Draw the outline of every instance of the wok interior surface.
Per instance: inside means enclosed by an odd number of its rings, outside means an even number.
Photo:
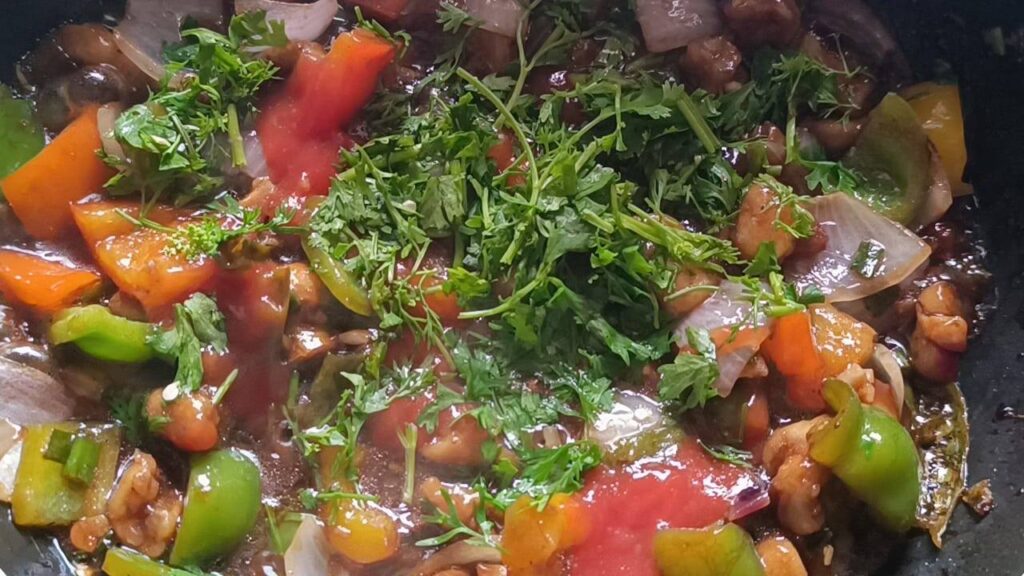
[[[925,78],[945,69],[959,79],[965,106],[970,158],[968,170],[976,191],[976,217],[989,250],[988,268],[995,274],[988,303],[995,307],[969,349],[961,370],[961,384],[969,407],[972,443],[968,484],[990,477],[996,502],[996,511],[980,522],[960,506],[945,538],[945,547],[937,552],[925,534],[919,534],[892,556],[879,575],[923,575],[939,574],[1016,576],[1024,572],[1024,465],[1020,450],[1024,435],[1024,420],[1006,416],[1016,410],[1024,411],[1024,207],[1019,188],[1024,176],[1020,130],[1024,125],[1024,38],[1024,5],[1013,1],[893,0],[873,2],[878,10],[887,17],[915,71]],[[59,23],[70,20],[96,20],[113,9],[113,3],[102,0],[7,0],[5,12],[9,29],[0,45],[0,75],[10,74],[13,62],[30,48],[36,40]],[[4,510],[0,525],[0,572],[12,576],[72,573],[61,553],[50,537],[37,537],[15,530]],[[986,32],[1000,27],[1006,42],[1000,55],[986,41]]]

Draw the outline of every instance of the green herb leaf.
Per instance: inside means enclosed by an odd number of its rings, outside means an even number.
[[[212,299],[201,293],[195,293],[182,304],[175,305],[175,324],[172,329],[150,335],[149,342],[157,353],[177,363],[177,369],[175,380],[182,392],[187,394],[198,390],[203,381],[202,351],[207,346],[217,352],[225,352],[227,348],[227,339],[223,316]]]
[[[851,269],[860,275],[865,278],[873,278],[882,273],[886,255],[886,251],[884,246],[875,240],[866,240],[861,242],[857,250],[854,255],[850,265]]]
[[[707,401],[719,395],[714,385],[720,374],[716,356],[716,349],[707,331],[702,329],[687,328],[687,342],[695,353],[680,353],[672,363],[661,366],[658,371],[661,377],[658,387],[660,400],[674,404],[681,412],[704,406]]]

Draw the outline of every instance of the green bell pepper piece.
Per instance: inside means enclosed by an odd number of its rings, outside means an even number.
[[[102,570],[107,576],[199,576],[196,572],[177,569],[150,558],[142,554],[121,548],[112,548],[107,551],[103,561]]]
[[[151,324],[131,320],[115,315],[106,307],[99,305],[89,305],[65,309],[56,316],[49,330],[50,341],[55,344],[73,343],[83,351],[93,357],[110,362],[127,363],[140,363],[153,358],[154,352],[147,339],[154,329]]]
[[[919,460],[917,448],[908,431],[895,419],[877,408],[862,405],[856,393],[847,383],[833,379],[825,382],[823,394],[828,404],[837,414],[809,433],[810,455],[815,461],[829,468],[852,492],[872,509],[884,525],[897,532],[904,532],[915,524],[917,505],[920,491]]]
[[[764,576],[764,568],[749,535],[737,525],[730,523],[699,529],[676,529],[660,531],[654,537],[654,554],[662,576]]]
[[[30,102],[14,98],[8,86],[0,85],[0,179],[7,176],[33,157],[43,148],[45,141],[43,128],[36,119]]]
[[[915,227],[920,209],[926,203],[931,183],[931,154],[927,137],[913,108],[898,95],[888,94],[869,116],[867,123],[855,145],[841,162],[861,176],[861,184],[849,193],[883,215],[906,226]]]
[[[203,566],[231,552],[246,536],[253,527],[259,514],[261,498],[260,475],[258,467],[247,457],[235,450],[220,450],[196,456],[193,460],[180,527],[170,558],[171,565],[187,567]]]
[[[345,268],[325,251],[311,245],[306,238],[302,239],[302,247],[310,263],[311,268],[325,285],[330,293],[343,305],[351,311],[363,316],[371,316],[373,312],[372,303],[367,293]]]
[[[30,426],[26,428],[22,453],[16,476],[11,503],[15,523],[20,526],[39,527],[69,525],[83,517],[105,512],[107,496],[115,480],[120,448],[120,429],[112,425],[91,426],[74,423]],[[69,433],[80,439],[85,439],[99,444],[99,452],[90,482],[85,483],[67,477],[64,472],[65,463],[48,460],[45,455],[51,436],[56,431]]]

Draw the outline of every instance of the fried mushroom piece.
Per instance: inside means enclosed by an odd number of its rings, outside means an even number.
[[[763,454],[765,468],[772,477],[771,486],[772,499],[777,503],[776,511],[779,522],[785,528],[797,535],[810,535],[823,529],[825,519],[820,497],[823,486],[829,477],[829,470],[810,459],[807,433],[824,418],[820,417],[815,419],[797,422],[775,430],[766,442]]]
[[[801,28],[801,14],[795,0],[731,0],[725,4],[723,11],[727,24],[736,34],[737,41],[743,45],[752,48],[768,45],[777,48],[784,48],[792,45],[800,38]]]
[[[765,185],[756,182],[751,184],[741,204],[733,239],[743,258],[747,260],[754,260],[762,243],[769,242],[774,244],[776,256],[780,262],[794,251],[795,238],[777,223],[793,224],[794,216],[791,208],[783,204],[778,194]]]
[[[765,569],[765,576],[807,576],[808,572],[804,565],[798,552],[792,542],[786,538],[781,536],[765,538],[756,545],[757,552]]]
[[[722,36],[697,40],[689,44],[679,61],[679,67],[685,81],[691,88],[700,88],[712,94],[721,94],[738,89],[749,78],[744,66],[741,51],[729,40]]]
[[[917,323],[911,338],[911,355],[914,369],[925,378],[938,382],[951,381],[955,379],[958,371],[960,354],[966,349],[969,327],[962,311],[962,303],[956,288],[949,282],[940,281],[928,287],[919,295],[916,306]]]

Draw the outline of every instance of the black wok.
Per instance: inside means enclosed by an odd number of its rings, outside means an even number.
[[[997,504],[994,513],[979,521],[961,507],[953,517],[943,550],[935,550],[927,536],[919,535],[893,553],[879,573],[883,576],[915,575],[1020,576],[1024,571],[1024,420],[998,417],[1006,406],[1024,413],[1024,176],[1024,4],[1017,0],[876,0],[874,4],[891,25],[915,71],[926,79],[947,68],[959,79],[965,106],[970,157],[969,174],[975,186],[976,219],[989,249],[988,268],[995,273],[988,302],[996,307],[968,352],[961,371],[961,383],[969,407],[972,442],[969,483],[990,477]],[[98,20],[120,3],[109,0],[3,0],[4,29],[0,39],[0,81],[8,82],[15,60],[28,51],[39,37],[62,22],[73,20]],[[0,572],[8,576],[73,575],[51,538],[23,535],[11,525],[7,509],[0,509]],[[1001,26],[1005,45],[1004,55],[996,54],[985,38],[985,32]]]

